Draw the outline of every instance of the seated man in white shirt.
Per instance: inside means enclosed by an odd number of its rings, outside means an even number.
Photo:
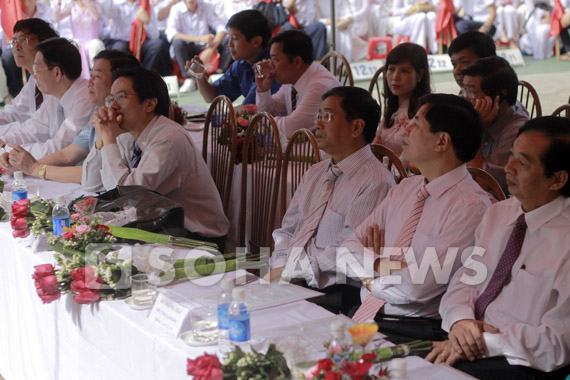
[[[12,171],[21,170],[25,175],[67,183],[81,183],[82,173],[82,165],[74,166],[81,163],[95,144],[102,145],[101,138],[97,139],[97,133],[91,124],[87,124],[71,144],[60,150],[37,160],[21,146],[10,144],[13,149],[8,153],[4,153],[0,158],[0,165]],[[90,78],[88,84],[90,101],[96,108],[104,105],[105,97],[110,94],[113,73],[123,68],[139,66],[139,62],[132,54],[117,50],[103,50],[95,56]]]
[[[496,28],[494,24],[496,17],[496,9],[495,0],[455,0],[454,2],[457,10],[458,8],[463,16],[459,17],[458,12],[454,15],[456,29],[459,35],[469,31],[477,30],[490,36],[494,35],[496,31]]]
[[[139,68],[122,70],[113,74],[113,83],[110,94],[106,99],[106,105],[99,108],[93,116],[92,123],[102,141],[102,146],[91,150],[83,165],[83,187],[89,191],[111,190],[120,185],[140,185],[156,191],[183,205],[185,216],[184,226],[189,232],[188,236],[199,240],[215,242],[223,253],[223,242],[229,229],[229,222],[224,214],[220,196],[201,154],[195,149],[191,139],[181,126],[168,118],[170,102],[166,85],[158,73]]]
[[[380,117],[380,107],[367,91],[356,87],[338,87],[324,93],[321,108],[317,116],[315,137],[319,148],[329,154],[331,158],[314,165],[308,170],[294,195],[282,222],[282,226],[273,232],[275,249],[271,257],[270,279],[299,280],[311,287],[319,288],[327,293],[340,293],[334,304],[320,304],[330,310],[347,312],[358,298],[359,283],[353,282],[353,286],[342,284],[336,285],[335,257],[339,242],[353,231],[385,197],[388,191],[395,183],[393,176],[372,153],[369,144],[374,137],[375,129]],[[320,195],[325,191],[330,191],[327,198]],[[296,270],[298,265],[305,266]],[[328,189],[330,183],[334,188]],[[329,178],[332,172],[334,179]]]
[[[14,55],[14,59],[18,67],[26,70],[31,73],[33,70],[33,64],[36,53],[35,47],[37,43],[50,38],[59,36],[46,21],[35,18],[19,20],[14,27],[14,36],[10,43]],[[36,85],[36,81],[34,76],[30,76],[26,84],[17,96],[12,100],[12,104],[6,105],[0,113],[0,125],[6,124],[14,121],[18,121],[22,122],[30,118],[33,113],[40,107],[43,101],[43,95]]]
[[[281,143],[285,145],[287,141],[296,130],[303,128],[314,130],[313,116],[318,112],[323,94],[330,89],[340,86],[339,82],[324,66],[313,62],[313,46],[310,37],[303,32],[295,30],[290,30],[278,34],[269,41],[271,60],[261,61],[263,78],[256,76],[257,91],[256,96],[256,103],[259,107],[259,111],[269,112],[274,116],[279,128]],[[270,89],[273,79],[282,85],[278,92],[271,96]]]
[[[442,300],[440,310],[443,320],[442,327],[449,332],[449,340],[434,343],[434,349],[426,359],[452,365],[480,379],[565,379],[570,372],[570,319],[568,315],[570,300],[570,238],[569,230],[570,214],[570,123],[568,119],[548,116],[530,120],[521,129],[514,143],[509,161],[505,168],[509,190],[514,197],[491,206],[476,230],[474,250],[461,269],[456,272]]]
[[[432,340],[445,335],[440,326],[441,322],[438,311],[440,300],[447,288],[447,283],[452,273],[459,267],[463,250],[473,244],[474,232],[490,202],[488,196],[472,178],[465,165],[476,155],[482,132],[481,122],[476,112],[468,101],[455,95],[433,94],[421,97],[418,110],[412,121],[408,124],[403,144],[403,157],[418,167],[422,174],[407,178],[390,190],[386,198],[360,226],[340,245],[346,249],[336,260],[364,260],[364,269],[347,265],[345,271],[348,277],[363,279],[361,298],[363,302],[352,319],[362,321],[376,317],[381,332],[387,335],[390,341],[397,343],[418,339]],[[383,257],[372,257],[367,247]]]
[[[94,106],[89,102],[88,81],[81,77],[81,58],[77,47],[68,40],[63,38],[52,38],[36,44],[36,52],[33,68],[38,87],[44,95],[44,104],[33,114],[31,118],[22,123],[17,121],[0,126],[0,145],[7,143],[20,145],[38,159],[55,152],[72,143],[74,139],[88,122]]]

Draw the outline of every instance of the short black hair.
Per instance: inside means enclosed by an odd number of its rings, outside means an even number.
[[[550,139],[550,144],[547,149],[541,153],[540,160],[544,168],[544,173],[547,178],[551,177],[556,172],[565,170],[570,177],[570,119],[562,117],[550,116],[533,118],[527,122],[519,129],[518,136],[527,132],[537,132]],[[559,193],[565,197],[570,197],[570,180],[568,180]]]
[[[450,135],[454,151],[457,158],[464,163],[471,161],[476,155],[479,149],[482,140],[483,126],[479,115],[470,102],[463,98],[455,95],[445,94],[429,94],[421,97],[419,102],[418,111],[423,104],[429,106],[424,118],[429,122],[431,133],[445,132]]]
[[[167,117],[169,116],[170,100],[166,84],[160,75],[156,72],[147,70],[139,66],[119,70],[113,73],[113,82],[114,82],[121,77],[129,78],[131,80],[133,89],[137,95],[141,103],[145,100],[155,98],[157,99],[157,105],[153,111],[155,114]]]
[[[283,53],[288,56],[290,62],[296,57],[299,56],[304,62],[309,64],[313,62],[313,44],[311,39],[305,32],[298,30],[288,30],[275,35],[269,42],[269,46],[275,43],[280,43]]]
[[[30,18],[17,21],[14,26],[13,29],[14,34],[18,32],[23,32],[28,34],[32,34],[36,36],[40,42],[55,37],[59,37],[59,35],[52,27],[49,23],[41,19],[37,18]]]
[[[346,120],[351,121],[360,118],[364,120],[365,124],[363,131],[363,136],[366,144],[372,143],[381,117],[381,108],[369,92],[361,88],[346,86],[339,86],[327,91],[322,97],[323,101],[331,96],[336,96],[342,99],[340,104],[342,109],[346,115]]]
[[[110,49],[108,50],[102,50],[95,56],[93,60],[104,59],[110,62],[111,68],[111,74],[120,69],[131,67],[136,67],[140,65],[140,62],[131,54],[123,51]]]
[[[81,62],[81,56],[77,46],[70,41],[64,38],[55,37],[42,41],[36,45],[36,50],[41,53],[47,66],[51,69],[58,66],[66,77],[72,80],[76,80],[81,74],[82,67]]]
[[[448,55],[450,56],[466,49],[471,49],[478,58],[483,58],[492,56],[496,56],[496,48],[493,38],[478,31],[470,31],[457,36],[450,44],[448,50]]]
[[[506,98],[510,106],[517,102],[518,82],[518,76],[509,63],[504,58],[495,56],[483,58],[473,62],[461,72],[465,76],[475,76],[482,77],[481,82],[481,90],[487,95],[493,98],[501,91],[506,91]]]
[[[227,29],[234,28],[239,30],[244,36],[248,42],[254,37],[258,36],[262,37],[262,47],[266,47],[271,37],[271,29],[265,16],[260,11],[251,9],[249,10],[245,10],[237,13],[232,16],[227,23],[226,27]]]

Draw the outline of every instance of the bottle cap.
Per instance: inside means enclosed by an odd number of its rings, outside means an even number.
[[[236,301],[240,302],[245,300],[245,289],[240,287],[236,287],[238,288],[233,288],[232,293],[232,298]]]
[[[234,280],[233,280],[230,278],[224,278],[221,282],[221,289],[222,289],[226,291],[233,289],[234,285]]]
[[[55,198],[56,205],[57,204],[65,204],[65,199],[63,195],[57,195]]]
[[[23,178],[23,172],[21,171],[17,171],[13,173],[13,176],[15,180],[22,180]]]

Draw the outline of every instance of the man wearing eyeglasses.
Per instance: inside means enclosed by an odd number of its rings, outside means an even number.
[[[13,122],[0,127],[0,144],[4,147],[5,143],[18,144],[28,151],[37,159],[55,152],[72,143],[74,139],[88,122],[93,110],[93,106],[89,100],[87,80],[81,77],[81,58],[78,50],[69,40],[62,38],[53,38],[36,44],[37,53],[34,60],[33,71],[38,87],[44,95],[51,95],[44,100],[45,104],[25,122]]]
[[[281,227],[273,232],[275,249],[271,257],[271,271],[268,278],[273,280],[281,278],[319,289],[327,294],[324,299],[314,300],[319,304],[334,312],[347,312],[359,298],[359,282],[336,284],[336,250],[342,240],[350,235],[355,227],[361,223],[385,197],[390,187],[395,184],[393,176],[373,154],[369,145],[375,134],[375,128],[380,118],[380,107],[367,91],[354,87],[336,87],[325,93],[319,112],[315,116],[316,138],[319,149],[331,155],[329,159],[313,165],[303,178],[283,219]]]
[[[22,68],[31,73],[36,51],[35,47],[38,42],[58,36],[57,32],[53,30],[49,24],[41,19],[32,18],[18,21],[14,27],[14,37],[8,44],[12,49],[15,61],[18,68]],[[24,121],[30,118],[33,113],[38,110],[43,102],[43,95],[36,85],[35,77],[30,76],[26,84],[17,96],[12,100],[12,104],[6,105],[3,111],[0,111],[0,126],[15,121]],[[18,74],[21,79],[21,71]]]

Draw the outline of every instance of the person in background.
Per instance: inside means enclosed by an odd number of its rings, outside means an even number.
[[[398,155],[402,154],[402,144],[408,122],[415,114],[421,96],[431,93],[429,67],[425,48],[412,43],[405,43],[397,46],[388,54],[384,68],[383,81],[383,95],[386,102],[384,114],[381,122],[378,127],[373,143],[385,145]]]
[[[496,9],[495,0],[455,0],[454,3],[456,7],[456,10],[459,10],[454,17],[455,21],[455,26],[459,35],[469,31],[477,30],[492,37],[495,34],[496,28],[494,24],[496,17]]]
[[[449,340],[434,343],[434,349],[425,359],[434,362],[445,362],[479,379],[565,379],[570,372],[570,321],[568,314],[570,299],[570,235],[567,230],[570,219],[570,119],[549,116],[532,119],[521,128],[512,148],[512,153],[505,168],[509,191],[513,197],[489,207],[475,234],[475,250],[466,261],[466,265],[456,272],[441,302],[442,327],[449,332]]]
[[[312,38],[313,46],[314,60],[321,60],[328,51],[327,40],[327,31],[325,25],[318,20],[317,0],[287,0],[285,3],[285,7],[291,11],[293,11],[298,24],[298,28],[306,32]],[[294,29],[293,25],[287,21],[282,27],[280,31],[284,31]]]
[[[393,5],[392,16],[401,16],[400,22],[396,25],[395,30],[398,35],[409,37],[411,42],[421,46],[433,54],[437,53],[438,49],[435,30],[436,10],[435,3],[431,0],[394,0]]]

